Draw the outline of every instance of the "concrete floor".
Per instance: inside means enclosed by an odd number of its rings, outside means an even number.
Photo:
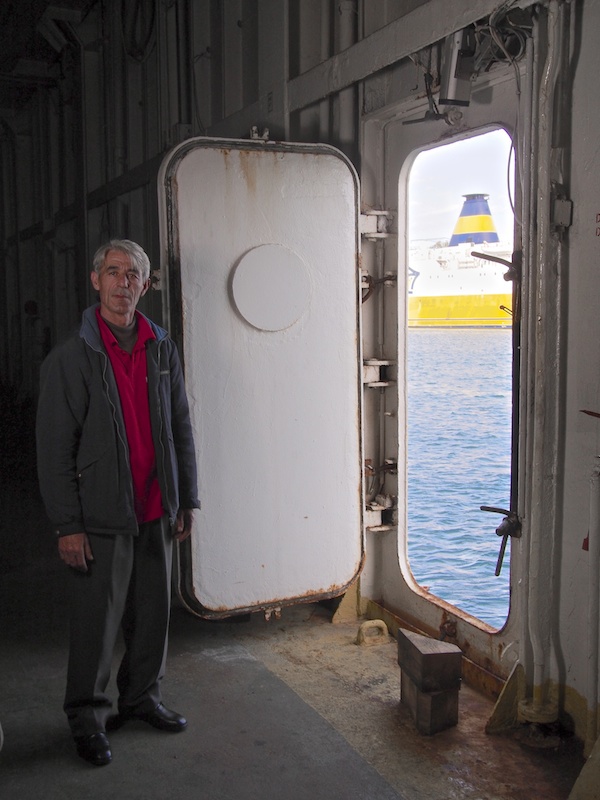
[[[132,723],[111,735],[113,764],[95,769],[77,758],[61,708],[67,648],[65,599],[61,580],[63,568],[45,522],[33,478],[25,467],[4,474],[2,489],[3,517],[0,542],[1,649],[0,654],[0,720],[6,738],[0,756],[0,798],[59,800],[105,798],[150,800],[174,795],[215,800],[309,800],[560,800],[567,799],[583,763],[580,744],[563,735],[553,748],[525,747],[516,736],[488,737],[483,731],[493,704],[464,685],[460,691],[459,725],[429,738],[417,734],[407,708],[400,704],[400,677],[394,640],[365,648],[354,644],[359,622],[332,624],[332,609],[318,604],[284,609],[281,619],[267,622],[258,613],[243,621],[210,622],[197,619],[179,607],[173,611],[168,670],[164,686],[165,702],[188,717],[188,731],[175,735],[161,733],[141,723]]]

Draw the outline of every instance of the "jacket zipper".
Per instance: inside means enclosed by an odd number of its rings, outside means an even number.
[[[96,350],[101,357],[103,365],[102,370],[102,377],[106,396],[112,411],[112,416],[118,438],[121,443],[125,455],[125,459],[128,469],[128,473],[130,477],[130,495],[133,501],[132,508],[135,508],[135,494],[133,488],[133,482],[131,476],[131,467],[129,453],[129,448],[121,433],[117,418],[117,412],[116,407],[111,398],[110,393],[110,389],[106,375],[108,364],[108,356],[101,350]],[[139,527],[136,519],[136,527],[139,531]],[[88,343],[93,350],[96,349],[92,345]],[[132,517],[135,518],[135,512]]]
[[[169,483],[166,478],[166,456],[163,435],[164,431],[162,410],[161,397],[161,362],[163,346],[163,339],[157,342],[157,358],[158,378],[157,405],[159,428],[159,441],[161,453],[162,475],[163,483],[167,492],[170,490]],[[169,523],[172,529],[176,521],[169,516]]]

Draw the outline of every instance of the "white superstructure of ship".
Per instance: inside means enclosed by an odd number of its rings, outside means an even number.
[[[421,241],[410,248],[407,279],[408,293],[408,323],[410,327],[458,326],[471,327],[509,327],[512,321],[512,283],[504,278],[512,258],[512,243],[500,242],[490,213],[486,194],[465,194],[465,201],[450,241]]]

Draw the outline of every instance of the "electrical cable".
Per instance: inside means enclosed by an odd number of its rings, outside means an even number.
[[[521,225],[521,221],[516,211],[514,199],[511,189],[511,164],[516,157],[516,149],[515,142],[518,138],[520,127],[520,113],[521,79],[518,63],[525,54],[528,35],[527,30],[516,24],[510,19],[509,12],[517,0],[510,0],[500,5],[489,17],[487,24],[478,27],[477,32],[480,43],[481,37],[487,35],[491,41],[489,52],[493,61],[506,60],[513,68],[515,74],[516,96],[517,100],[514,132],[511,138],[511,147],[507,164],[507,192],[510,206],[516,221]],[[515,51],[515,41],[518,46]],[[519,175],[523,174],[520,169]]]

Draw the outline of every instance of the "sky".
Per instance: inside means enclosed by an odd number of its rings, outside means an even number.
[[[411,240],[432,239],[450,239],[464,201],[463,195],[479,193],[488,195],[489,206],[500,240],[512,242],[513,233],[513,215],[510,205],[507,179],[511,141],[507,133],[501,129],[424,151],[418,155],[410,171],[408,195],[409,201],[409,236]],[[511,196],[514,196],[514,158],[510,158]]]

